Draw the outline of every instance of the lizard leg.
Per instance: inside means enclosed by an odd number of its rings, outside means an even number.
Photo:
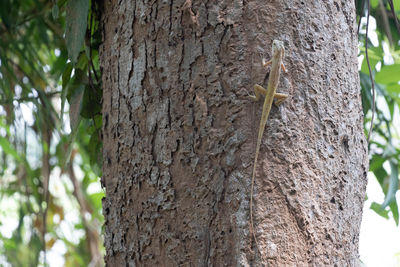
[[[277,93],[275,93],[274,97],[275,101],[275,105],[277,106],[281,104],[288,96],[287,94]]]
[[[267,66],[272,64],[272,60],[270,60],[268,61],[263,63],[263,66],[266,67],[267,67]]]
[[[260,99],[261,95],[265,96],[267,91],[266,89],[261,86],[257,84],[254,85],[254,89],[255,95],[253,96],[254,95],[249,95],[249,97],[255,101],[258,101]]]
[[[271,60],[264,63],[263,64],[264,67],[266,67],[272,64],[272,61]],[[287,71],[283,63],[281,63],[281,67],[284,73],[285,72],[286,74]]]
[[[285,67],[283,63],[281,63],[281,67],[284,73],[286,73],[287,72]]]
[[[261,95],[265,96],[267,92],[267,89],[266,89],[261,86],[255,83],[254,88],[255,95],[249,95],[249,97],[255,101],[257,101],[260,99]],[[280,93],[275,93],[274,97],[275,101],[275,104],[278,105],[282,103],[288,96],[288,95]]]

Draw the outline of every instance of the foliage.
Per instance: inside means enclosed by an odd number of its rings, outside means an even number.
[[[373,202],[371,208],[377,213],[385,218],[389,218],[389,212],[398,226],[399,222],[399,211],[397,202],[395,196],[399,188],[399,165],[400,145],[399,126],[394,122],[399,121],[400,97],[400,28],[396,27],[396,22],[391,9],[389,0],[370,0],[370,15],[376,19],[376,29],[373,29],[368,32],[368,53],[373,76],[375,81],[376,99],[376,114],[372,130],[371,140],[369,144],[370,164],[370,170],[375,176],[385,194],[385,198],[381,204]],[[372,85],[370,80],[367,62],[363,55],[363,59],[360,72],[360,80],[362,91],[363,109],[365,116],[365,121],[364,125],[366,134],[371,123],[373,100],[373,96],[371,90]],[[359,36],[360,46],[360,56],[365,54],[366,25],[363,21]],[[362,14],[365,18],[367,10],[367,1],[357,1],[358,14]],[[399,15],[400,11],[400,4],[397,0],[394,6],[395,14]]]
[[[101,199],[104,194],[99,185],[99,177],[101,173],[101,89],[98,59],[98,49],[100,41],[98,10],[96,3],[88,0],[0,0],[0,183],[0,252],[0,266],[7,262],[13,266],[29,266],[46,265],[46,258],[54,257],[61,248],[65,266],[87,266],[91,263],[98,266],[102,260],[102,243],[100,237],[100,231],[103,218],[101,212]]]

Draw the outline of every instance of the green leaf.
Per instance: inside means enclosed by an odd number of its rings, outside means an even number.
[[[105,194],[104,192],[100,192],[98,193],[94,193],[89,196],[89,198],[93,206],[94,205],[96,208],[96,210],[101,210],[102,206],[102,200],[104,196],[105,198]]]
[[[382,205],[381,204],[382,209],[386,208],[392,201],[395,201],[395,196],[399,185],[398,172],[398,163],[393,160],[390,160],[390,168],[391,170],[389,183],[389,187],[386,194],[385,199]]]
[[[382,157],[387,158],[394,158],[392,157],[396,156],[397,152],[396,148],[389,142],[384,149],[382,156]]]
[[[22,160],[18,153],[13,147],[9,141],[9,140],[5,138],[0,136],[0,145],[3,150],[6,154],[11,156],[16,160],[20,162],[22,161]]]
[[[376,213],[383,217],[387,219],[389,219],[388,211],[384,209],[382,209],[381,205],[375,202],[374,202],[372,203],[371,204],[370,209],[374,210]]]
[[[92,119],[95,115],[100,114],[101,110],[101,103],[102,93],[100,89],[94,87],[90,87],[88,86],[85,91],[83,101],[83,107],[81,112],[81,116],[85,118]]]
[[[51,57],[54,57],[52,65],[51,72],[52,77],[54,80],[58,80],[65,70],[67,64],[72,64],[70,63],[71,62],[67,63],[68,59],[68,54],[66,50],[61,50],[59,56],[56,56],[54,51],[51,52]]]
[[[396,83],[392,83],[394,84],[387,85],[385,89],[386,89],[387,92],[393,96],[398,97],[400,93],[400,84]]]
[[[67,150],[66,155],[62,164],[64,166],[69,162],[73,146],[77,136],[78,128],[82,118],[80,114],[82,106],[83,95],[85,90],[85,84],[79,84],[71,87],[74,90],[70,90],[70,95],[69,99],[70,107],[70,121],[71,133],[68,138],[68,146]],[[74,82],[77,82],[77,79],[74,79]],[[75,73],[78,74],[79,72]]]
[[[102,127],[102,116],[100,113],[98,116],[97,114],[94,118],[94,125],[95,123],[96,130],[100,130]]]
[[[383,163],[387,160],[381,156],[377,154],[376,154],[374,155],[373,155],[370,161],[370,168],[369,170],[373,172],[379,168],[381,168],[383,167]]]
[[[383,185],[385,179],[388,175],[386,171],[383,167],[384,166],[382,166],[378,168],[373,171],[373,172],[381,186],[383,188],[384,183]]]
[[[383,61],[383,51],[382,46],[375,47],[371,45],[369,45],[368,48],[368,56],[370,64],[371,70],[374,72],[376,66],[378,62]],[[367,61],[365,57],[362,62],[361,71],[369,76],[369,71]],[[365,55],[365,47],[359,50]]]
[[[396,201],[393,201],[389,206],[392,213],[394,219],[397,226],[399,225],[399,213],[398,206]]]
[[[89,8],[89,0],[69,0],[67,4],[66,13],[66,31],[65,35],[67,48],[69,57],[73,64],[75,64],[78,56],[83,44],[87,26],[87,20]]]
[[[379,0],[370,0],[370,7],[372,8],[376,8],[378,6],[379,2]]]
[[[65,102],[67,94],[67,87],[68,83],[70,80],[72,69],[72,65],[71,63],[67,63],[67,64],[62,75],[62,84],[61,103],[61,122],[63,122],[63,117]]]
[[[372,105],[372,95],[370,90],[371,86],[371,82],[369,76],[366,74],[362,72],[359,72],[360,78],[360,84],[362,88],[361,92],[362,96],[362,102],[363,112],[365,116],[370,109]]]
[[[385,99],[388,106],[388,107],[390,114],[390,120],[393,120],[394,113],[395,101],[394,101],[391,99]]]
[[[400,64],[394,64],[392,65],[382,65],[381,71],[377,73],[375,77],[376,81],[379,83],[387,85],[394,83],[398,83],[400,80],[400,75],[399,77],[400,69]]]
[[[71,131],[75,132],[80,121],[80,112],[82,107],[82,103],[84,92],[85,85],[80,85],[79,86],[75,88],[74,93],[71,98],[70,101],[70,123]]]
[[[54,4],[52,8],[52,15],[54,19],[57,19],[59,15],[59,9],[57,4]]]
[[[102,161],[101,163],[101,152],[102,144],[100,140],[99,139],[99,134],[98,132],[94,132],[91,136],[88,146],[88,152],[90,157],[90,161],[92,165],[97,164],[101,165]]]

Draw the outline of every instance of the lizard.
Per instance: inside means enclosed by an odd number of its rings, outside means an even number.
[[[268,84],[266,89],[256,83],[254,87],[255,96],[249,95],[249,97],[255,101],[258,101],[260,99],[261,95],[265,96],[259,128],[254,161],[252,173],[251,185],[250,200],[250,232],[252,232],[257,248],[261,252],[259,248],[258,242],[254,231],[253,212],[253,198],[255,177],[257,162],[261,144],[261,142],[265,127],[272,105],[274,98],[276,99],[275,104],[279,105],[289,96],[285,94],[276,93],[279,81],[281,68],[285,73],[286,70],[283,64],[284,52],[284,46],[283,42],[278,40],[274,40],[272,46],[272,59],[262,65],[265,67],[271,64],[271,67]]]

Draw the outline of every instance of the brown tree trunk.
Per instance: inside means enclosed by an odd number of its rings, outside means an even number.
[[[104,93],[104,171],[103,184],[107,190],[104,201],[106,262],[108,266],[259,266],[263,263],[272,266],[354,266],[359,265],[358,252],[359,232],[366,182],[367,148],[362,126],[362,114],[357,62],[357,40],[354,1],[323,0],[307,1],[298,0],[282,1],[228,0],[224,1],[156,0],[148,1],[104,0],[104,42],[101,53]],[[262,104],[250,101],[246,96],[256,83],[266,86],[269,72],[261,66],[262,58],[269,59],[274,38],[283,41],[286,49],[284,62],[288,72],[281,75],[278,91],[291,95],[279,108],[273,107],[264,133],[258,164],[255,188],[255,230],[260,246],[258,251],[249,230],[250,181]]]

